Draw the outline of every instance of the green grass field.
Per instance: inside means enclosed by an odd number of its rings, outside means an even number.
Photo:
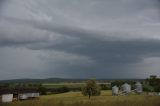
[[[102,92],[101,96],[90,97],[92,98],[90,99],[82,95],[81,92],[70,92],[61,94],[57,94],[51,95],[41,96],[39,100],[33,100],[21,101],[9,103],[0,104],[0,106],[160,106],[160,96],[149,96],[144,94],[142,95],[136,95],[134,94],[126,96],[111,96],[111,91],[102,91]]]
[[[69,88],[76,88],[80,87],[80,88],[86,85],[84,84],[86,83],[44,83],[41,85],[47,88],[59,88],[65,86]]]

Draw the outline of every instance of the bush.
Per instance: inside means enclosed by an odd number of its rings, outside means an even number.
[[[68,87],[64,86],[60,88],[58,89],[60,89],[60,93],[70,92],[68,91],[70,91]]]
[[[144,85],[143,88],[144,91],[149,92],[153,92],[154,90],[154,88],[153,87],[148,85]]]
[[[47,89],[45,87],[41,86],[38,88],[38,92],[39,91],[41,95],[46,95],[47,93]]]
[[[160,85],[156,86],[155,85],[154,91],[156,92],[160,92]]]

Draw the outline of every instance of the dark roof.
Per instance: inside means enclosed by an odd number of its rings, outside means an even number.
[[[0,95],[4,94],[8,94],[19,93],[38,93],[39,92],[37,88],[20,88],[16,89],[18,88],[14,89],[1,89],[0,87]]]

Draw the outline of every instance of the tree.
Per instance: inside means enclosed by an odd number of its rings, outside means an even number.
[[[45,87],[41,86],[39,86],[38,91],[39,91],[41,95],[46,95],[47,93],[47,89]]]
[[[88,80],[87,82],[86,80],[86,85],[82,90],[82,94],[85,96],[89,96],[89,98],[92,96],[97,96],[101,94],[101,90],[99,86],[98,87],[95,80]]]
[[[117,81],[113,81],[111,84],[111,86],[118,86],[119,87],[125,83],[126,82],[119,80],[115,80]]]

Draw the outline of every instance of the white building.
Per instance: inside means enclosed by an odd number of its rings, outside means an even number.
[[[13,94],[3,94],[2,97],[2,102],[12,102],[13,100]]]

